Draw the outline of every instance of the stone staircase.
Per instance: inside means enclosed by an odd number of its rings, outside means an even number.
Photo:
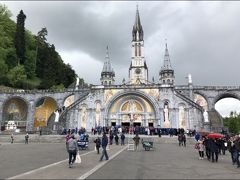
[[[69,106],[61,113],[59,117],[59,121],[54,123],[55,117],[54,111],[51,115],[48,120],[47,126],[42,128],[42,134],[48,135],[51,134],[60,134],[63,128],[66,128],[67,122],[67,116],[70,111],[71,110],[75,107],[87,97],[89,93],[89,91],[85,91],[87,92],[83,92],[80,96],[79,99],[78,99]],[[52,130],[55,128],[53,128],[55,125],[56,130]]]
[[[65,135],[41,135],[41,136],[38,134],[29,134],[29,143],[65,143]],[[177,144],[178,142],[177,136],[171,137],[167,136],[163,136],[159,138],[158,136],[154,136],[140,135],[141,141],[140,139],[140,144],[142,139],[144,140],[148,139],[152,139],[154,143],[161,144],[168,143],[173,144]],[[14,143],[24,143],[25,141],[25,134],[15,134],[14,137]],[[10,135],[4,134],[0,134],[0,144],[6,143],[10,143],[11,141]],[[195,140],[194,137],[188,137],[187,135],[187,144],[195,144]],[[97,135],[90,135],[89,140],[90,143],[94,143],[92,142],[96,139]],[[126,135],[125,142],[126,144],[128,141],[128,139],[129,135]],[[115,143],[115,141],[112,142]]]
[[[174,91],[176,95],[177,96],[190,104],[194,107],[199,110],[203,113],[204,111],[202,107],[198,104],[193,101],[184,95],[177,91]]]
[[[221,115],[214,109],[209,111],[208,112],[208,113],[210,124],[211,131],[216,132],[220,132],[222,131],[223,123],[223,119]]]
[[[65,141],[65,136],[63,135],[44,135],[40,136],[39,134],[29,134],[29,143],[64,143]],[[18,135],[14,135],[14,143],[24,143],[25,141],[25,134],[16,134]],[[10,143],[11,139],[10,136],[12,135],[2,135],[1,133],[0,138],[0,144],[5,143]]]

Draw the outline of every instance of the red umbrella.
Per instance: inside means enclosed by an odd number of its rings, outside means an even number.
[[[210,133],[209,135],[208,133],[208,138],[223,138],[225,136],[219,133]]]

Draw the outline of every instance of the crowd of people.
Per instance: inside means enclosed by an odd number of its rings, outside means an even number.
[[[240,166],[239,158],[240,148],[240,136],[238,135],[229,136],[225,136],[221,138],[209,138],[208,136],[204,136],[199,135],[195,136],[196,141],[197,141],[195,145],[195,149],[197,149],[199,154],[199,159],[202,160],[204,159],[204,156],[206,156],[206,159],[214,163],[214,162],[218,162],[219,156],[220,155],[225,155],[227,150],[231,155],[232,164],[234,165],[237,165],[238,169]]]
[[[178,145],[186,148],[186,135],[192,137],[193,135],[196,141],[195,148],[198,152],[200,160],[206,159],[212,162],[218,162],[219,158],[219,155],[225,155],[228,150],[231,155],[232,164],[237,166],[239,169],[240,165],[239,161],[240,147],[240,136],[238,135],[229,137],[231,136],[226,135],[222,138],[210,138],[206,135],[201,135],[195,131],[185,130],[180,128],[178,129],[165,129],[165,133],[163,128],[152,128],[144,129],[144,133],[142,127],[137,126],[132,128],[132,132],[129,128],[119,126],[105,127],[98,126],[98,127],[92,129],[92,135],[98,135],[94,141],[97,154],[100,154],[100,147],[102,147],[102,154],[99,161],[103,161],[104,156],[107,161],[109,157],[106,150],[108,143],[111,145],[114,143],[119,146],[119,140],[121,145],[125,145],[125,134],[131,133],[135,134],[134,139],[133,137],[134,143],[134,149],[137,150],[138,148],[140,139],[139,134],[143,133],[149,135],[156,134],[160,135],[165,134],[172,136],[177,136],[178,140]],[[79,134],[80,139],[84,137],[86,139],[86,129],[82,128],[78,130],[77,129],[68,130],[66,138],[66,144],[68,144],[68,140],[75,134]],[[69,167],[75,160],[75,151],[74,153],[70,151],[69,154]],[[106,134],[109,134],[109,138],[108,138]],[[150,134],[154,131],[155,133]],[[101,133],[102,137],[100,138]]]

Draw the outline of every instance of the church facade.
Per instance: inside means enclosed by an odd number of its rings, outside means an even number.
[[[132,50],[131,59],[129,70],[129,80],[124,79],[121,85],[115,85],[115,73],[112,66],[107,46],[106,56],[101,75],[101,86],[93,86],[92,90],[85,100],[84,100],[76,106],[76,111],[73,110],[68,116],[67,128],[83,127],[89,130],[93,127],[100,126],[116,126],[114,125],[129,126],[131,125],[136,126],[170,128],[199,129],[209,129],[208,113],[207,115],[208,108],[206,100],[200,95],[193,93],[193,89],[191,75],[189,75],[188,84],[183,88],[175,85],[175,76],[174,71],[171,65],[169,51],[166,43],[165,54],[163,58],[163,64],[160,70],[158,82],[149,81],[147,63],[144,56],[144,33],[140,18],[139,11],[137,8],[136,13],[135,22],[132,31],[132,41],[131,46]]]

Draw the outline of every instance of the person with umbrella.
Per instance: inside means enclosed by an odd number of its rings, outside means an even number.
[[[214,139],[210,138],[209,142],[210,152],[212,158],[212,162],[215,162],[213,161],[218,162],[218,147],[216,141],[216,139]],[[214,153],[215,155],[215,160],[214,157]]]
[[[205,149],[206,155],[208,160],[210,161],[211,156],[210,145],[209,141],[210,141],[208,137],[204,137],[203,140],[204,138],[203,143],[204,147],[205,145]]]

